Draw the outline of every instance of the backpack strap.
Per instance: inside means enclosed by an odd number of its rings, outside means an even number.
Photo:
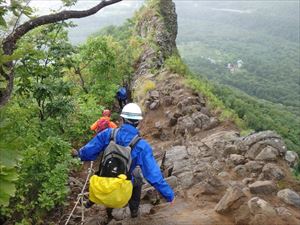
[[[116,139],[117,133],[119,129],[120,128],[115,128],[117,129],[113,128],[110,136],[110,141],[114,141],[116,144]]]
[[[133,148],[137,143],[138,141],[142,139],[139,135],[136,135],[131,141],[128,146],[132,149],[133,149]]]

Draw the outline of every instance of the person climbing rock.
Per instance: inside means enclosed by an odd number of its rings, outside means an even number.
[[[119,103],[120,111],[122,110],[125,105],[126,105],[128,96],[127,93],[126,87],[120,87],[117,92],[116,95],[117,98]]]
[[[102,117],[97,120],[97,121],[92,124],[90,128],[91,130],[96,132],[97,133],[102,131],[107,128],[117,128],[117,125],[113,122],[110,119],[111,114],[110,110],[106,109],[102,111]]]
[[[173,203],[174,201],[174,193],[172,189],[163,177],[161,172],[153,155],[152,148],[146,140],[140,137],[138,128],[137,127],[143,118],[141,109],[136,103],[130,103],[125,105],[120,115],[122,119],[123,123],[119,129],[114,129],[108,128],[101,132],[75,154],[83,161],[89,161],[96,160],[99,154],[104,151],[102,158],[109,158],[107,152],[111,147],[112,139],[118,146],[130,146],[131,150],[129,151],[130,159],[129,171],[127,175],[127,180],[131,180],[130,184],[132,184],[132,194],[128,200],[131,216],[133,218],[138,216],[141,194],[142,186],[143,182],[136,168],[140,169],[144,177],[168,202]],[[85,206],[89,207],[97,200],[96,195],[100,196],[100,193],[91,193],[91,187],[90,192],[89,200]],[[107,164],[103,164],[99,179],[102,179],[101,176],[104,169],[102,168]],[[104,185],[105,182],[99,180],[98,186]],[[90,181],[90,186],[96,182],[92,180],[93,176]],[[107,209],[108,216],[111,216],[111,210]],[[119,175],[116,173],[115,177],[120,177],[124,174]],[[99,187],[98,190],[105,188],[103,187]],[[114,207],[106,207],[110,209]],[[122,178],[116,178],[120,180]],[[111,173],[115,171],[110,171]]]

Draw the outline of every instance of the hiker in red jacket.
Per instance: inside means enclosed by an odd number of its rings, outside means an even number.
[[[103,116],[96,121],[96,122],[91,125],[90,129],[96,132],[97,133],[102,131],[107,128],[117,128],[117,126],[114,122],[110,121],[110,118],[111,114],[110,110],[107,109],[103,111],[102,115]]]

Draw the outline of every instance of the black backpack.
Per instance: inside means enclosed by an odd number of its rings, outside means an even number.
[[[113,129],[111,133],[109,145],[105,149],[101,159],[98,175],[104,177],[116,177],[121,174],[127,175],[127,179],[131,179],[131,177],[129,173],[129,171],[131,164],[131,151],[138,141],[142,139],[139,135],[136,135],[131,141],[128,146],[122,146],[117,144],[116,141],[116,136],[119,129]]]

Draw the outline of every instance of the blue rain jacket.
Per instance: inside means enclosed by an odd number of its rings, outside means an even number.
[[[144,177],[155,189],[159,191],[164,198],[170,203],[174,198],[174,192],[168,184],[164,179],[153,155],[153,152],[151,147],[146,140],[142,139],[135,145],[131,152],[132,162],[130,172],[131,173],[136,166],[139,165],[142,171]],[[97,134],[92,140],[79,150],[79,156],[82,161],[94,161],[100,153],[105,150],[108,145],[110,141],[110,137],[112,130],[111,128],[108,128],[103,131]],[[116,139],[117,143],[123,146],[127,146],[130,142],[139,132],[135,127],[129,124],[123,124],[118,131]]]
[[[126,88],[123,87],[119,89],[117,93],[117,98],[121,100],[126,100],[127,98],[127,93]]]

